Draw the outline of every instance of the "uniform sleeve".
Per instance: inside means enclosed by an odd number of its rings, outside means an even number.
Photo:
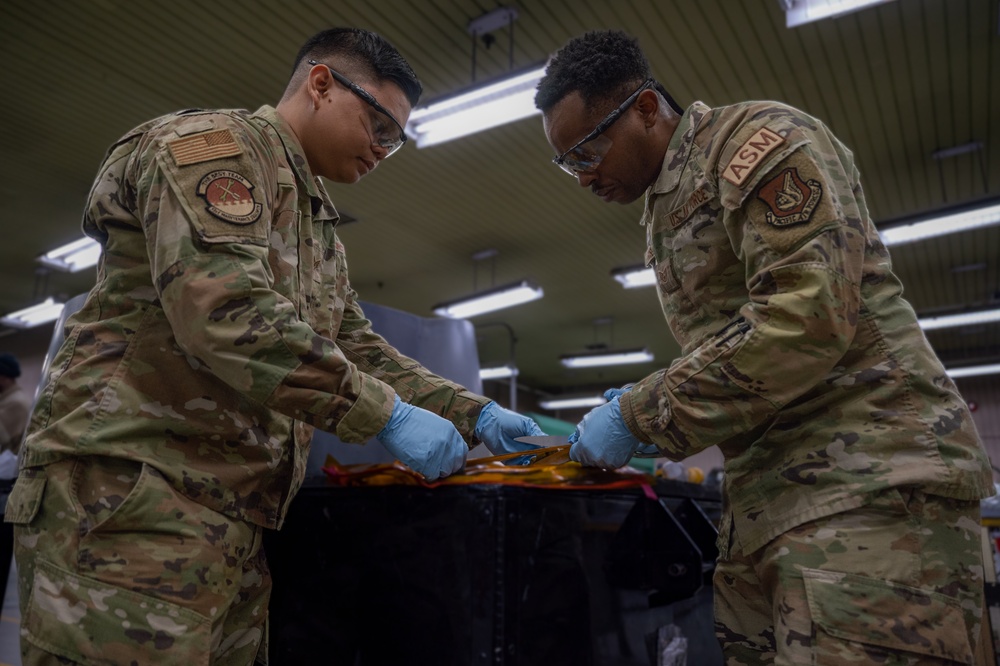
[[[388,383],[404,401],[437,414],[451,421],[469,444],[475,444],[473,433],[480,411],[490,400],[467,390],[462,386],[434,374],[412,359],[402,354],[373,330],[357,300],[357,294],[350,289],[337,342],[347,358],[366,374]]]
[[[389,420],[395,392],[383,382],[358,370],[334,341],[320,335],[298,318],[294,304],[274,289],[274,278],[268,260],[269,252],[279,252],[268,243],[272,221],[283,212],[272,210],[277,186],[277,166],[264,142],[237,121],[225,115],[211,117],[212,131],[189,133],[184,121],[162,128],[148,139],[133,166],[137,208],[143,222],[155,289],[179,346],[192,363],[205,368],[221,380],[257,403],[335,434],[345,442],[365,442],[380,431]],[[208,136],[204,146],[190,139]]]
[[[720,178],[720,192],[724,207],[721,220],[739,259],[744,264],[748,300],[730,324],[669,367],[642,380],[621,401],[623,416],[630,430],[643,441],[655,443],[671,458],[683,458],[712,445],[744,440],[785,406],[814,388],[833,370],[848,349],[858,326],[866,325],[860,307],[860,288],[867,232],[855,202],[860,193],[848,152],[836,148],[828,136],[817,131],[787,154],[779,154],[770,164],[764,163],[756,177],[738,189]]]

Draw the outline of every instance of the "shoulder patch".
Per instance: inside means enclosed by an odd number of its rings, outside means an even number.
[[[722,176],[729,182],[738,187],[742,186],[757,167],[763,162],[763,158],[772,152],[785,142],[785,139],[775,132],[765,127],[759,130],[746,140],[735,153],[729,163],[722,172]]]
[[[237,156],[243,152],[229,128],[187,136],[166,143],[177,167],[195,164],[225,157]]]
[[[843,218],[837,203],[838,195],[850,197],[850,191],[838,192],[838,184],[807,150],[799,149],[763,173],[755,193],[746,200],[744,211],[757,236],[774,250],[783,255],[794,250],[807,240],[832,225],[840,225]]]
[[[757,197],[770,208],[765,213],[765,219],[771,225],[781,227],[807,222],[821,199],[823,186],[815,179],[803,180],[794,166],[783,170],[776,176],[760,187]]]
[[[197,187],[197,194],[205,200],[207,211],[214,216],[231,224],[242,225],[251,224],[260,218],[263,206],[254,200],[251,192],[254,188],[253,184],[239,173],[227,170],[217,170],[209,173],[202,178]]]

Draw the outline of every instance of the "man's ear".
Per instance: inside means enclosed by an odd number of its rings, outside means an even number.
[[[307,75],[306,85],[309,96],[315,100],[322,99],[330,90],[333,83],[333,79],[327,67],[319,64],[313,66]]]
[[[661,100],[657,94],[653,89],[646,89],[641,92],[635,102],[634,107],[641,115],[644,123],[647,128],[652,127],[656,122],[660,109]]]

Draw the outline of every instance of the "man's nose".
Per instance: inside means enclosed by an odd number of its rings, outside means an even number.
[[[384,147],[377,142],[372,142],[371,146],[377,162],[379,162],[387,158],[388,154],[388,149]]]
[[[576,175],[578,180],[578,184],[582,187],[589,188],[593,182],[598,178],[596,172],[591,171],[589,172],[577,172]]]

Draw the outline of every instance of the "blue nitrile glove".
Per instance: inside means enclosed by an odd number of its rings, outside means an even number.
[[[526,451],[539,447],[531,444],[514,441],[516,437],[529,436],[541,436],[546,435],[537,424],[531,419],[499,406],[494,402],[490,402],[481,409],[474,434],[495,455],[499,455]]]
[[[451,422],[429,411],[404,403],[396,396],[393,411],[388,422],[377,437],[387,450],[412,469],[431,481],[454,473],[463,468],[468,451],[468,447],[455,427]]]
[[[570,459],[587,466],[614,469],[625,465],[642,444],[628,429],[623,420],[620,408],[618,395],[614,395],[608,402],[588,412],[577,426],[576,431],[568,437],[571,444]],[[612,388],[609,392],[617,390]]]
[[[634,452],[634,457],[650,458],[653,457],[660,457],[663,455],[655,444],[640,444],[639,448]],[[614,398],[618,398],[632,390],[634,384],[629,383],[619,388],[612,388],[605,391],[603,395],[605,399],[610,401]]]

